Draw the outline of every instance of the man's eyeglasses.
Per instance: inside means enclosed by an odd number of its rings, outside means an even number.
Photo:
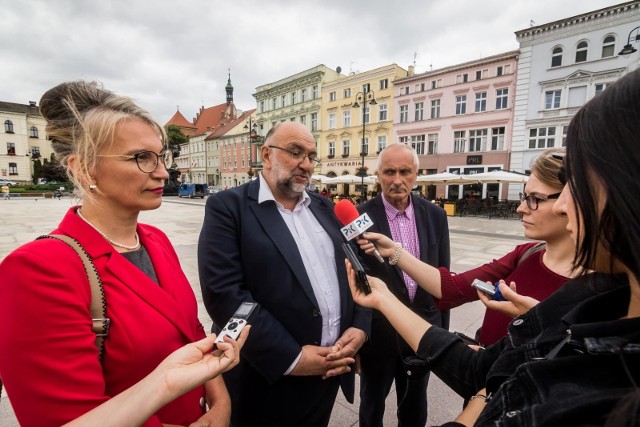
[[[287,152],[291,157],[301,162],[307,157],[311,163],[315,166],[320,165],[321,160],[317,157],[317,153],[308,153],[303,150],[297,148],[289,149],[272,145],[270,145],[269,148],[273,148]]]
[[[159,154],[152,151],[142,151],[133,155],[97,155],[97,157],[117,157],[127,159],[132,159],[136,161],[137,166],[142,173],[151,173],[156,170],[157,167],[161,160],[166,170],[170,169],[173,163],[173,152],[168,149],[164,149]]]
[[[556,193],[544,196],[545,195],[528,195],[525,193],[519,193],[521,203],[526,201],[528,208],[533,211],[537,210],[540,202],[545,202],[551,199],[558,199],[561,194],[561,192]]]

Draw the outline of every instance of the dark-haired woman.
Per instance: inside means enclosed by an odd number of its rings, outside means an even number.
[[[550,297],[510,323],[508,336],[479,353],[470,349],[455,336],[418,318],[396,300],[381,281],[371,278],[373,292],[366,296],[356,291],[354,273],[350,271],[352,293],[356,302],[380,310],[421,357],[428,361],[432,371],[463,396],[468,397],[485,388],[472,399],[474,414],[464,413],[466,425],[509,425],[518,426],[541,425],[604,425],[621,401],[626,411],[633,406],[640,381],[640,203],[637,196],[640,187],[640,69],[628,74],[585,105],[571,121],[567,136],[566,175],[567,183],[554,207],[557,214],[567,216],[567,228],[576,243],[575,265],[596,273],[586,274],[569,282]],[[638,413],[626,413],[633,420]]]
[[[0,266],[0,355],[0,373],[18,420],[24,426],[58,426],[77,418],[142,381],[170,354],[189,343],[204,338],[205,332],[197,317],[197,303],[191,287],[182,271],[176,254],[166,235],[156,228],[138,223],[139,211],[157,209],[161,205],[164,180],[168,177],[164,162],[169,160],[163,128],[130,99],[85,82],[70,82],[56,86],[43,95],[40,106],[56,156],[77,188],[83,193],[82,205],[71,208],[53,234],[64,234],[77,240],[91,257],[103,284],[107,316],[111,321],[101,361],[92,326],[90,308],[91,292],[86,272],[77,253],[60,240],[41,239],[22,246],[6,257]],[[219,376],[163,405],[146,421],[145,425],[178,424],[229,425],[230,401],[223,379]],[[216,353],[217,357],[238,357],[232,354]],[[226,363],[215,374],[234,366]],[[135,399],[123,401],[130,406]],[[157,402],[151,394],[148,401]]]

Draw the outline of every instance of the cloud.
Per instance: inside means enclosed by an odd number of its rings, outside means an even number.
[[[394,2],[383,0],[311,0],[303,2],[280,0],[236,0],[232,2],[197,0],[170,1],[166,0],[22,0],[0,0],[3,19],[0,34],[2,100],[21,103],[39,99],[42,93],[62,81],[75,79],[98,80],[107,88],[134,98],[164,124],[178,108],[190,120],[201,106],[211,106],[224,102],[227,71],[230,67],[236,105],[243,110],[255,108],[255,88],[321,64],[334,68],[341,66],[343,72],[364,71],[394,62],[406,69],[415,60],[417,73],[439,68],[518,48],[514,32],[527,27],[531,19],[541,24],[615,4],[605,0],[526,1],[478,0],[405,0]]]

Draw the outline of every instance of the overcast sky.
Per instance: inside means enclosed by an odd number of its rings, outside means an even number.
[[[394,62],[405,69],[415,61],[418,73],[517,49],[514,32],[529,27],[532,20],[539,25],[620,3],[610,0],[308,0],[179,0],[0,0],[2,15],[0,30],[0,100],[25,104],[39,100],[44,91],[63,81],[76,79],[97,80],[108,89],[134,98],[163,124],[173,115],[178,105],[186,118],[191,120],[201,105],[207,107],[224,102],[228,68],[230,68],[236,106],[243,111],[255,107],[255,88],[321,64],[333,69],[340,65],[345,75],[350,71],[364,71]]]

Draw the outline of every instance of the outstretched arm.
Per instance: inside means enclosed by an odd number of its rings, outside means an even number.
[[[426,331],[430,329],[432,325],[423,319],[406,306],[391,293],[384,282],[377,278],[367,276],[372,292],[368,295],[361,293],[356,286],[355,272],[348,260],[345,260],[351,293],[355,302],[360,305],[376,309],[382,313],[396,330],[410,346],[415,351],[417,351],[419,343]]]
[[[439,299],[442,297],[440,271],[436,268],[416,258],[407,251],[398,247],[396,243],[385,235],[377,233],[368,232],[363,235],[364,239],[359,239],[358,242],[362,250],[368,254],[372,254],[374,249],[374,242],[382,256],[390,259],[398,254],[397,266],[413,278],[420,287],[433,296]]]
[[[224,343],[217,343],[218,350],[212,351],[215,335],[210,336],[199,341],[185,345],[168,356],[148,375],[136,384],[66,425],[72,427],[101,425],[102,427],[128,425],[138,425],[143,423],[159,409],[174,399],[237,365],[241,348],[246,340],[250,327],[249,325],[242,332],[237,342],[226,338]]]

